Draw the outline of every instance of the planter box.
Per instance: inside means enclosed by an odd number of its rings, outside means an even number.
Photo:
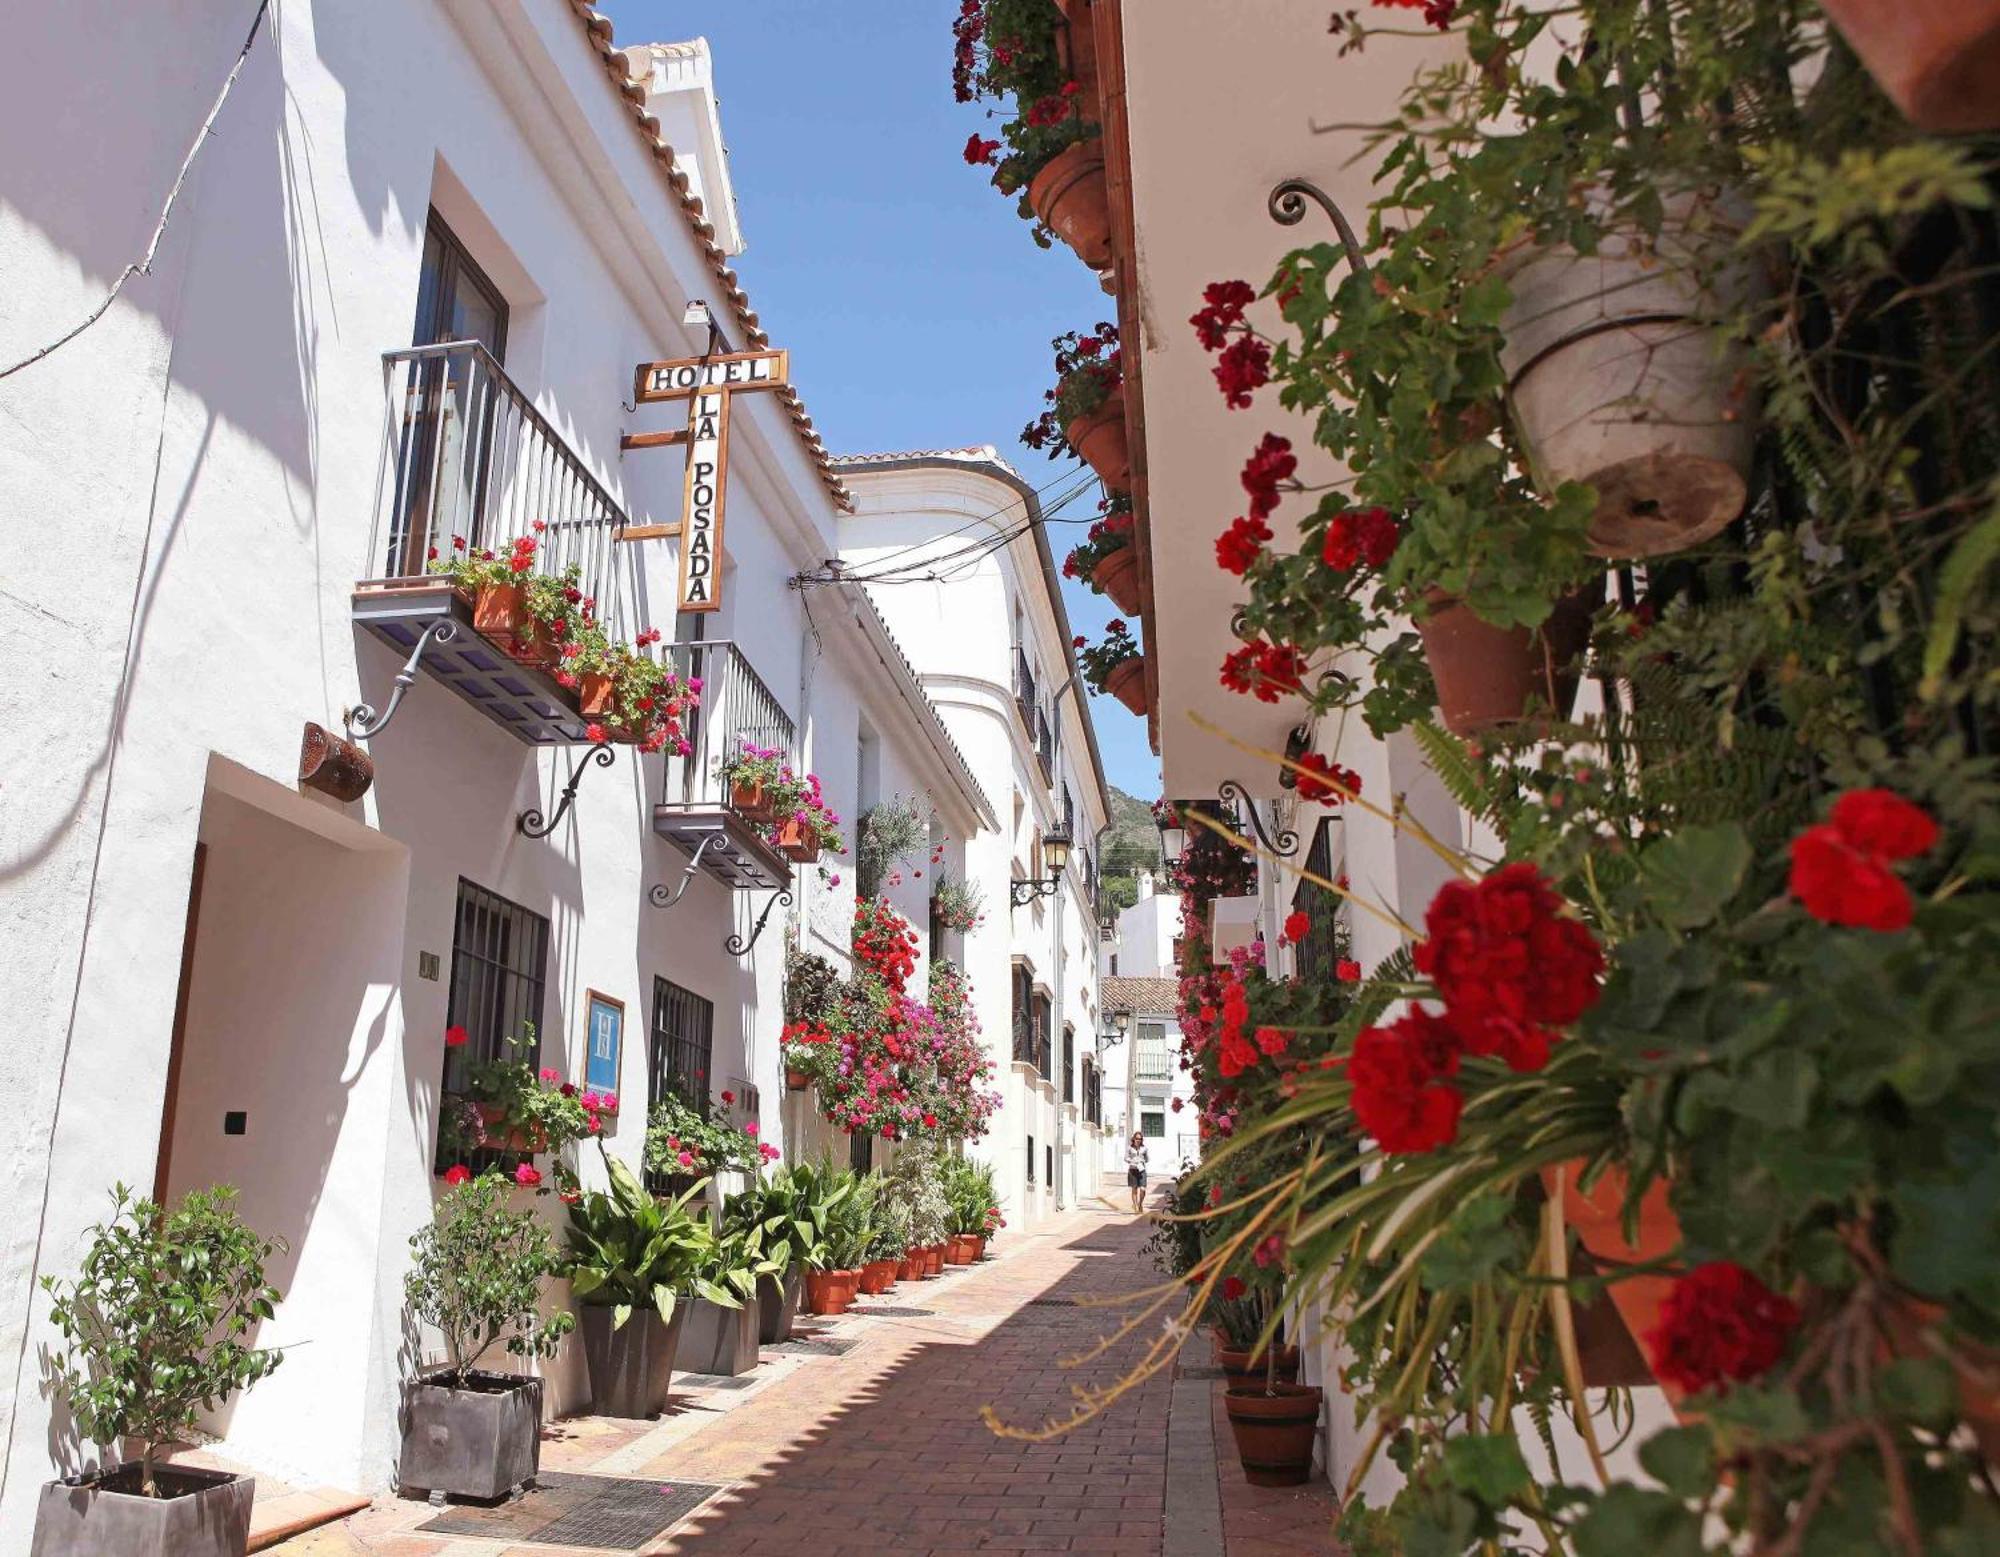
[[[634,1308],[624,1327],[614,1328],[612,1306],[588,1303],[580,1307],[580,1323],[594,1414],[632,1419],[656,1417],[667,1404],[676,1349],[687,1312],[686,1303],[676,1303],[672,1321],[663,1324],[653,1307]]]
[[[759,1307],[753,1302],[732,1310],[697,1296],[686,1302],[687,1316],[678,1351],[678,1361],[683,1370],[732,1377],[755,1368],[759,1361]]]
[[[764,1344],[774,1344],[790,1339],[793,1332],[802,1289],[802,1274],[795,1268],[780,1277],[765,1275],[758,1279],[759,1320],[759,1341]]]
[[[87,1476],[43,1484],[30,1549],[31,1557],[241,1557],[247,1548],[254,1484],[253,1478],[188,1467],[156,1466],[156,1482],[175,1495],[152,1499],[141,1494],[141,1468],[135,1463]]]
[[[492,1501],[533,1480],[537,1471],[543,1386],[540,1378],[474,1371],[469,1377],[470,1388],[459,1389],[442,1382],[449,1374],[415,1380],[405,1388],[402,1416],[402,1441],[397,1480],[401,1492],[433,1492]]]

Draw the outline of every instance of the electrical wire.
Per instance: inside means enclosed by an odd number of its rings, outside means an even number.
[[[1095,520],[1057,520],[1054,515],[1090,488],[1095,478],[1086,472],[1050,503],[1041,516],[983,537],[965,545],[940,552],[934,549],[939,541],[962,532],[964,528],[890,554],[890,558],[931,547],[927,553],[906,564],[881,567],[881,559],[874,559],[861,570],[830,565],[816,573],[801,574],[798,581],[802,586],[841,583],[887,584],[925,582],[948,582],[963,576],[986,558],[1047,522],[1087,523]]]
[[[1026,507],[1028,496],[1023,494],[994,510],[977,516],[954,529],[884,554],[871,562],[871,567],[889,564],[899,557],[915,553],[990,523],[1013,509]],[[1051,489],[1077,476],[1075,469],[1062,469],[1048,481],[1034,489],[1032,496],[1038,499]]]

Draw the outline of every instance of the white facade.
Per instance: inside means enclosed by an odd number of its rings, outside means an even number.
[[[973,978],[981,1022],[1001,1068],[1004,1104],[978,1153],[995,1163],[1009,1221],[1030,1223],[1097,1190],[1101,1131],[1085,1119],[1083,1066],[1094,1063],[1098,1019],[1095,896],[1099,836],[1109,820],[1109,804],[1087,705],[1070,651],[1071,634],[1034,493],[990,447],[936,454],[865,456],[839,462],[856,507],[841,525],[840,558],[854,579],[929,572],[931,557],[954,553],[946,579],[864,585],[897,636],[1001,817],[1001,830],[972,842],[967,867],[985,891],[985,920],[963,940],[964,965]],[[1061,824],[1073,835],[1074,853],[1054,892],[1011,907],[1008,883],[1048,878],[1040,840]],[[1029,1012],[1048,1002],[1052,1040],[1046,1064],[1022,1058],[1014,1024],[1024,996]],[[972,537],[987,537],[993,549],[975,557],[960,556]],[[1066,1095],[1062,1046],[1066,1030],[1075,1042]]]
[[[1126,1146],[1135,1130],[1144,1138],[1149,1176],[1156,1182],[1175,1179],[1202,1157],[1192,1074],[1181,1062],[1181,1031],[1177,1017],[1177,980],[1170,977],[1109,975],[1101,984],[1107,1026],[1118,1038],[1106,1055],[1104,1106],[1106,1154],[1103,1171],[1117,1178],[1124,1175]]]
[[[639,1158],[658,979],[712,1007],[708,1085],[794,1157],[833,1140],[779,1067],[780,977],[787,934],[844,957],[854,877],[828,887],[807,867],[748,955],[729,952],[771,902],[698,871],[672,909],[650,906],[649,888],[680,885],[688,855],[653,829],[667,763],[620,748],[547,839],[524,836],[516,814],[551,804],[585,757],[580,745],[529,746],[424,669],[371,747],[374,786],[344,805],[297,783],[304,723],[340,730],[345,709],[388,706],[404,656],[355,624],[356,583],[383,575],[383,523],[408,405],[385,393],[385,354],[410,347],[432,214],[506,303],[505,375],[634,523],[678,517],[683,462],[672,450],[621,453],[621,435],[672,426],[671,415],[626,410],[637,362],[702,350],[683,309],[703,297],[735,347],[764,342],[723,258],[741,244],[699,50],[653,51],[652,103],[590,11],[541,0],[296,0],[271,10],[177,204],[156,260],[89,330],[0,384],[0,511],[8,516],[0,648],[17,671],[0,688],[0,990],[15,1033],[0,1229],[0,1551],[25,1550],[38,1484],[79,1458],[42,1385],[47,1303],[36,1278],[69,1274],[116,1181],[171,1194],[212,1181],[240,1185],[245,1220],[289,1244],[272,1275],[288,1295],[258,1341],[294,1348],[282,1367],[211,1422],[235,1460],[300,1483],[382,1489],[397,1449],[397,1387],[416,1359],[400,1296],[409,1235],[431,1215],[443,1046],[466,883],[547,924],[541,988],[520,987],[546,1065],[583,1080],[585,1006],[593,991],[625,1005],[612,1153]],[[0,366],[27,356],[85,317],[144,245],[179,162],[234,59],[252,6],[15,8],[0,84]],[[808,616],[791,578],[836,551],[838,485],[794,398],[741,396],[731,428],[723,609],[702,624],[707,641],[733,640],[848,821],[875,795],[929,796],[961,874],[998,862],[997,936],[1006,928],[1007,786],[974,776],[866,601]],[[626,631],[654,622],[673,640],[674,543],[652,538],[611,548]],[[114,37],[122,69],[107,90],[71,68],[80,39]],[[1006,999],[1005,951],[978,959],[982,999]],[[579,1359],[552,1367],[552,1410],[575,1404]],[[910,880],[892,898],[921,927],[928,888]],[[1080,810],[1101,811],[1095,783],[1077,786]],[[677,112],[700,133],[664,135]]]
[[[1100,944],[1100,968],[1103,975],[1129,977],[1177,977],[1172,943],[1180,934],[1180,900],[1176,893],[1161,890],[1165,884],[1148,871],[1141,871],[1136,878],[1137,898],[1132,906],[1119,912],[1112,937]]]

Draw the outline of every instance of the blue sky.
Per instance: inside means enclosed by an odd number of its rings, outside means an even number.
[[[982,106],[954,103],[950,81],[952,0],[600,0],[622,44],[708,38],[747,248],[735,266],[774,344],[791,349],[792,375],[830,449],[843,453],[993,444],[1038,488],[1065,469],[1019,444],[1018,432],[1039,410],[1051,377],[1050,338],[1113,316],[1113,302],[1067,249],[1038,250],[1014,209],[961,154],[969,133],[989,130]],[[1102,697],[1091,706],[1110,780],[1144,800],[1158,794],[1158,763],[1148,749],[1143,721]],[[1064,586],[1075,630],[1096,637],[1116,608],[1084,587]],[[1081,535],[1081,527],[1052,521],[1049,540],[1058,560]],[[1071,504],[1060,518],[1083,517],[1095,500]],[[944,370],[921,371],[919,358]]]

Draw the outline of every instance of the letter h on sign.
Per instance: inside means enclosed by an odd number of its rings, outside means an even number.
[[[709,612],[719,608],[730,403],[735,394],[776,388],[788,383],[788,353],[780,349],[640,364],[636,373],[635,404],[686,399],[689,412],[677,603],[680,612]]]

